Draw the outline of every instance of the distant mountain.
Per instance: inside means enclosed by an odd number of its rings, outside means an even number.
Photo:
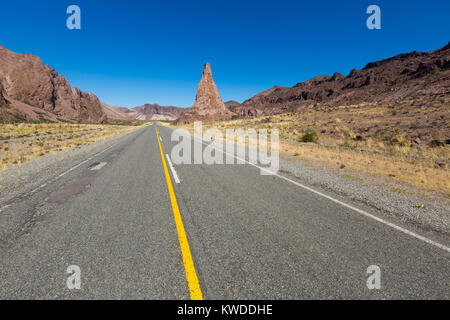
[[[130,116],[127,112],[128,108],[122,107],[112,107],[103,103],[102,102],[102,107],[104,112],[106,113],[108,120],[126,120],[124,121],[134,120],[134,119],[131,114]]]
[[[238,105],[230,105],[230,110],[241,116],[254,116],[274,114],[305,107],[350,105],[354,104],[388,102],[409,99],[432,99],[450,95],[450,43],[444,47],[438,50],[430,52],[414,52],[398,55],[391,58],[369,63],[361,70],[352,70],[347,77],[337,72],[333,76],[321,75],[304,82],[299,83],[292,87],[283,87],[277,86],[262,92]]]
[[[70,85],[68,81],[49,66],[43,64],[40,58],[34,55],[13,52],[0,45],[0,120],[12,121],[19,120],[35,120],[68,121],[84,123],[102,123],[106,121],[107,117],[98,98],[93,94],[84,92]]]
[[[145,104],[145,105],[129,109],[128,114],[132,115],[135,119],[140,120],[161,120],[172,121],[177,119],[185,109],[180,107],[170,106],[161,106],[157,104]]]
[[[126,120],[135,120],[150,121],[154,120],[169,121],[173,121],[178,118],[185,109],[185,108],[170,106],[161,106],[158,104],[147,104],[129,109],[124,107],[115,107],[105,106],[105,111],[107,114],[109,119]]]
[[[197,92],[194,106],[187,108],[175,122],[177,124],[184,124],[191,123],[195,121],[204,121],[208,122],[220,120],[231,120],[232,114],[225,105],[222,100],[212,76],[211,67],[209,63],[206,63],[203,70],[201,79],[197,89]]]
[[[240,105],[240,103],[236,101],[232,100],[230,101],[224,102],[225,106],[230,110],[230,109],[235,108]]]

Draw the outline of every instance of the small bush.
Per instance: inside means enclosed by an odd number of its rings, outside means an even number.
[[[306,132],[298,139],[299,142],[303,142],[308,143],[308,142],[317,143],[319,139],[319,137],[317,133],[315,131],[311,130]]]
[[[439,140],[432,140],[429,144],[429,146],[433,148],[437,147],[441,147],[445,146],[445,143]]]

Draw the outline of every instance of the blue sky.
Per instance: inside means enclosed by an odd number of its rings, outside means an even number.
[[[352,68],[362,68],[368,62],[415,50],[428,51],[442,47],[450,41],[450,0],[409,0],[283,1],[211,0],[207,1],[95,0],[61,0],[21,1],[6,1],[1,5],[0,44],[14,51],[35,54],[69,80],[72,85],[96,94],[102,101],[111,105],[131,107],[156,102],[162,105],[192,106],[203,65],[207,61],[211,62],[214,78],[224,101],[233,100],[241,101],[275,85],[292,86],[319,74],[332,74],[337,71],[347,75]],[[380,6],[382,14],[382,30],[371,30],[366,29],[366,8],[373,4]],[[66,8],[72,4],[79,5],[82,15],[81,30],[67,30],[66,25]]]

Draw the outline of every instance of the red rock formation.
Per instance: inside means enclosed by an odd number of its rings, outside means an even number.
[[[432,52],[413,52],[399,55],[376,62],[369,63],[361,70],[352,70],[348,76],[336,73],[332,76],[319,76],[298,84],[293,87],[283,87],[277,86],[260,93],[238,105],[230,105],[230,110],[243,117],[269,115],[291,110],[296,110],[304,107],[323,106],[334,106],[370,103],[389,102],[408,99],[419,99],[432,100],[439,97],[450,96],[450,42],[447,46]]]
[[[197,93],[194,106],[185,110],[175,122],[175,124],[183,124],[190,123],[197,121],[211,122],[221,120],[228,120],[232,118],[232,113],[226,107],[222,100],[212,76],[211,67],[209,63],[206,63],[203,71],[201,80],[198,86]]]
[[[3,97],[9,100],[10,104],[10,114],[21,114],[30,120],[36,120],[35,117],[40,118],[34,109],[41,109],[44,116],[44,120],[54,120],[57,118],[85,123],[101,123],[106,121],[106,115],[102,108],[100,101],[95,95],[83,92],[76,88],[70,86],[67,80],[47,65],[44,66],[39,57],[29,54],[16,53],[0,46],[0,84],[3,88]],[[53,119],[49,119],[48,114],[54,115]],[[27,104],[29,108],[22,106]]]

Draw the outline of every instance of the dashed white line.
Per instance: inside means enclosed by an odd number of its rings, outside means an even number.
[[[174,168],[170,158],[168,154],[166,154],[166,158],[167,158],[170,169],[171,169],[174,180],[178,185],[180,182],[179,178]]]
[[[365,211],[345,203],[332,197],[311,188],[272,171],[257,165],[230,153],[212,146],[212,147],[218,151],[231,156],[237,159],[269,173],[309,191],[328,199],[329,200],[336,203],[353,210],[363,215],[376,221],[386,225],[394,229],[439,248],[448,252],[450,252],[450,248],[444,245],[422,236],[402,227],[371,214]],[[202,141],[202,144],[207,145],[207,144]]]

